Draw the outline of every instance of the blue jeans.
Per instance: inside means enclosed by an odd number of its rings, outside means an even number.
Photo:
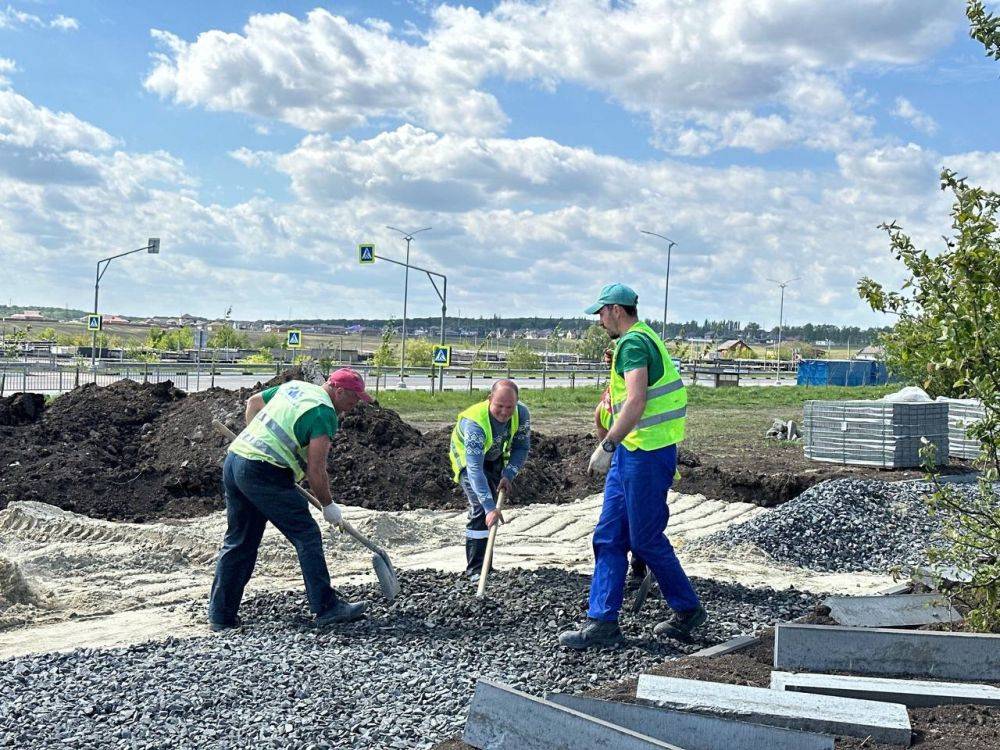
[[[254,570],[259,547],[267,522],[271,522],[295,547],[303,576],[310,609],[315,615],[324,612],[336,601],[325,560],[320,529],[310,514],[306,500],[296,491],[292,472],[261,461],[250,460],[229,452],[226,457],[223,471],[228,527],[218,559],[210,595],[209,618],[212,622],[226,624],[235,620],[245,587]]]
[[[616,621],[623,601],[628,551],[644,560],[655,577],[668,604],[676,612],[687,612],[700,606],[700,602],[665,534],[669,513],[665,500],[676,468],[677,448],[673,445],[651,451],[638,450],[630,451],[620,445],[616,450],[606,479],[603,508],[592,539],[596,565],[590,591],[588,617],[604,621]]]

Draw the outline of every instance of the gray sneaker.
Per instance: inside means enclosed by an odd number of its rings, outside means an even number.
[[[366,602],[352,603],[345,600],[338,600],[325,611],[315,617],[314,624],[320,627],[332,624],[350,622],[363,618],[365,616]]]
[[[558,636],[559,644],[564,647],[579,650],[583,650],[594,647],[616,647],[623,643],[624,639],[617,621],[610,622],[588,619],[586,623],[578,630],[565,631]]]
[[[681,641],[690,641],[692,632],[706,622],[708,615],[705,609],[699,605],[696,609],[681,613],[674,613],[669,620],[658,623],[653,630],[656,635],[661,635]]]

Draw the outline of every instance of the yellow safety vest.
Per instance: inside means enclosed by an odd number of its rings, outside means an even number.
[[[304,478],[307,464],[308,446],[299,445],[294,433],[294,426],[298,418],[314,407],[322,405],[334,408],[331,399],[323,387],[306,382],[293,380],[279,386],[278,390],[251,422],[237,437],[229,447],[230,452],[252,460],[264,461],[279,467],[291,469],[297,482]]]
[[[493,444],[493,437],[489,411],[489,400],[470,406],[459,414],[451,434],[449,455],[453,472],[453,479],[457,484],[461,471],[467,467],[465,441],[460,427],[462,419],[469,419],[481,427],[485,435],[484,454],[488,453]],[[502,456],[504,465],[509,462],[512,443],[519,424],[519,408],[515,407],[511,417],[510,428],[506,439],[502,445]]]
[[[627,450],[654,450],[683,441],[687,400],[685,387],[660,337],[647,325],[640,321],[633,325],[618,342],[612,357],[611,376],[612,423],[623,407],[628,395],[625,378],[617,373],[616,366],[617,355],[625,336],[643,335],[649,338],[656,346],[663,362],[663,376],[647,388],[645,408],[637,425],[621,442]]]

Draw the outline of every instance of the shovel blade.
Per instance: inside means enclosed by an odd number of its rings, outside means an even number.
[[[390,562],[380,555],[374,554],[372,560],[373,569],[378,579],[383,596],[390,602],[394,600],[400,590],[398,578]]]

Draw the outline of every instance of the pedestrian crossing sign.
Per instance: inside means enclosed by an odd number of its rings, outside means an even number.
[[[359,264],[373,264],[375,261],[375,243],[363,243],[358,245],[359,259]]]
[[[302,336],[300,330],[292,329],[287,331],[286,346],[290,349],[298,349],[302,347]]]
[[[441,367],[443,368],[450,367],[451,353],[451,345],[436,345],[433,350],[432,361],[433,366]]]
[[[103,319],[101,314],[91,314],[87,316],[87,331],[100,331],[103,327]]]

